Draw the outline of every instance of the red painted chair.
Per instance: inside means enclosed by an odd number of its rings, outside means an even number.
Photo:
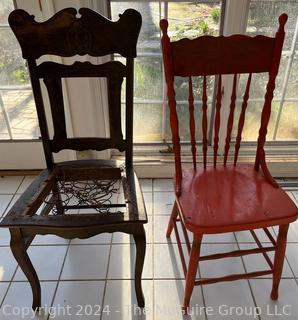
[[[187,311],[194,285],[200,285],[259,276],[273,273],[273,285],[271,295],[272,300],[278,299],[278,289],[284,261],[287,233],[289,224],[297,219],[298,212],[296,206],[270,175],[266,164],[264,147],[271,110],[271,103],[285,35],[284,28],[288,16],[284,14],[279,17],[279,28],[274,38],[262,36],[252,37],[241,35],[222,37],[203,36],[192,40],[187,39],[171,42],[167,34],[168,20],[161,20],[160,25],[162,32],[162,47],[170,113],[170,121],[175,159],[175,187],[176,199],[169,222],[167,233],[168,238],[174,228],[186,281],[183,309]],[[256,153],[255,164],[237,164],[237,160],[249,97],[252,73],[268,72],[269,76],[262,113]],[[199,261],[262,253],[269,266],[269,270],[230,275],[217,278],[195,280]],[[175,97],[174,80],[176,76],[187,77],[189,84],[189,110],[191,146],[193,169],[182,169],[178,120]],[[256,242],[257,248],[210,255],[200,257],[200,247],[203,235],[238,231],[249,230]],[[217,163],[222,93],[222,75],[234,74],[229,114],[226,131],[223,164]],[[206,77],[218,75],[218,80],[214,124],[213,165],[207,165],[207,100]],[[203,76],[202,113],[202,143],[203,165],[196,165],[196,149],[194,107],[192,80],[194,76]],[[236,100],[238,74],[249,74],[239,117],[233,162],[228,163]],[[178,220],[181,224],[190,259],[187,268],[177,227]],[[273,245],[269,247],[263,247],[254,230],[261,227]],[[268,228],[272,226],[280,226],[277,240],[272,236]],[[268,251],[275,251],[274,263],[268,256]],[[189,241],[187,231],[193,232],[193,243]]]

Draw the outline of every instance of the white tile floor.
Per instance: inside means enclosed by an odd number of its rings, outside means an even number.
[[[43,309],[39,315],[32,315],[30,308],[32,298],[30,287],[22,272],[17,266],[9,247],[9,232],[5,229],[0,229],[0,319],[145,319],[150,320],[183,319],[180,309],[184,293],[183,273],[174,238],[169,241],[165,238],[165,232],[174,197],[171,179],[143,179],[141,181],[148,214],[149,222],[146,226],[147,248],[143,278],[143,285],[146,301],[145,314],[137,308],[133,282],[135,250],[132,237],[118,233],[100,235],[85,240],[75,239],[70,241],[49,235],[36,237],[29,250],[29,254],[41,280]],[[191,301],[192,312],[186,319],[288,319],[298,319],[298,222],[291,225],[288,240],[287,255],[280,288],[280,297],[277,303],[270,300],[271,281],[270,276],[233,282],[220,283],[202,287],[195,287]],[[201,262],[200,271],[201,277],[218,276],[231,272],[236,273],[255,270],[265,267],[264,259],[258,255],[251,255],[244,258],[232,258],[209,262]],[[247,232],[235,233],[203,237],[202,254],[238,249],[247,249],[252,247],[253,239]],[[0,177],[0,216],[4,215],[32,180],[32,176],[26,177]],[[298,203],[298,191],[292,189],[286,192]],[[267,238],[260,234],[261,241],[268,242]]]

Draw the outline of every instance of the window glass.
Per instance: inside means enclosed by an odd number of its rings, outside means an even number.
[[[218,35],[221,9],[221,1],[216,0],[212,1],[173,1],[166,4],[162,1],[111,1],[112,20],[117,20],[119,14],[128,8],[133,8],[139,11],[143,18],[143,22],[138,44],[138,56],[135,60],[135,67],[134,100],[135,104],[134,113],[134,142],[159,142],[164,140],[171,140],[171,135],[169,123],[169,109],[167,105],[167,101],[162,60],[162,56],[160,46],[160,32],[159,23],[160,19],[166,17],[169,21],[169,33],[171,40],[178,40],[184,37],[193,38],[202,35]],[[182,141],[189,141],[189,120],[188,103],[184,102],[188,100],[188,79],[182,78],[176,78],[175,83],[177,105],[177,109],[179,116],[182,121],[180,125],[180,135]],[[197,135],[197,139],[201,140],[201,118],[202,78],[195,77],[193,81],[195,104]],[[213,95],[214,80],[211,77],[208,81],[208,119],[210,119]],[[121,98],[124,99],[124,91]],[[146,121],[144,121],[144,115],[146,115]],[[142,120],[141,124],[136,123]],[[160,116],[159,120],[156,116]]]
[[[13,0],[0,0],[0,37],[1,41],[0,52],[0,140],[13,139],[29,139],[38,138],[39,132],[36,110],[32,93],[28,71],[25,61],[22,57],[20,47],[15,37],[8,24],[8,15],[13,9]]]
[[[297,40],[298,22],[298,6],[296,0],[271,1],[250,0],[250,3],[246,33],[251,36],[259,34],[270,36],[274,36],[278,26],[278,17],[283,13],[288,13],[288,19],[285,30],[286,34],[279,71],[276,81],[276,87],[274,93],[274,99],[272,105],[272,111],[267,136],[267,140],[298,140],[297,122],[298,106],[298,50]],[[264,96],[266,86],[268,79],[267,74],[258,74],[253,76],[250,93],[250,99],[247,111],[246,122],[243,132],[243,140],[251,141],[256,139],[258,135],[252,133],[256,123],[260,124],[260,112],[263,106]],[[247,77],[241,77],[239,81],[238,99],[242,99]],[[241,104],[239,102],[237,113],[239,116]],[[234,138],[236,133],[236,127],[237,121],[234,124]]]

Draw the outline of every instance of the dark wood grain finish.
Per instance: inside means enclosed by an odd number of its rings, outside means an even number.
[[[126,151],[126,141],[122,140],[116,141],[110,138],[90,138],[86,137],[76,138],[67,138],[59,137],[53,140],[49,140],[49,144],[52,152],[56,153],[60,151],[65,149],[81,151],[88,150],[95,150],[100,151],[112,148],[117,149],[120,151]]]
[[[52,234],[68,239],[78,238],[83,239],[105,232],[122,232],[133,235],[137,249],[135,271],[135,286],[138,304],[142,308],[145,304],[141,283],[141,279],[146,247],[146,238],[143,224],[148,222],[142,192],[133,168],[132,154],[133,136],[133,66],[136,53],[136,44],[141,25],[141,15],[136,11],[130,8],[122,14],[117,22],[113,22],[95,12],[85,8],[79,10],[80,18],[74,8],[68,8],[59,12],[47,21],[40,23],[23,10],[16,10],[10,14],[9,22],[22,48],[23,56],[27,59],[38,116],[47,167],[32,183],[20,197],[0,223],[0,227],[9,227],[11,235],[11,248],[15,257],[31,286],[33,294],[33,308],[39,308],[41,301],[40,283],[34,268],[27,253],[28,248],[36,235]],[[105,78],[107,82],[110,134],[110,138],[90,137],[68,137],[63,97],[62,78],[92,77]],[[52,153],[67,149],[76,150],[105,150],[114,148],[125,152],[125,164],[114,161],[102,160],[80,160],[55,163]],[[52,54],[64,57],[88,54],[94,56],[101,56],[116,52],[126,59],[126,64],[114,61],[96,65],[86,62],[76,62],[71,65],[65,65],[49,61],[37,65],[36,60],[39,56]],[[40,82],[45,83],[48,92],[54,131],[53,137],[49,137],[46,115]],[[126,139],[123,138],[121,126],[121,92],[124,79],[126,84],[126,120],[125,125]],[[122,187],[124,194],[123,204],[110,201],[117,191],[116,185]],[[62,200],[68,197],[77,197],[77,202],[74,204],[68,200]],[[77,209],[77,214],[68,214],[70,209]],[[87,213],[83,210],[94,209],[96,213]],[[101,201],[105,195],[108,201]]]
[[[41,85],[37,73],[37,65],[34,59],[27,59],[29,71],[33,92],[33,94],[36,106],[39,125],[41,136],[45,157],[47,167],[49,168],[53,167],[53,156],[51,150],[49,134],[47,123],[46,115],[45,111],[43,98],[41,90]]]
[[[28,280],[31,286],[32,291],[33,299],[32,309],[35,310],[40,307],[41,303],[41,289],[39,280],[36,272],[27,253],[28,244],[26,244],[25,240],[22,234],[22,230],[19,228],[10,229],[11,239],[10,246],[13,254],[20,267],[24,273]],[[32,238],[30,242],[33,240]]]
[[[114,53],[118,53],[125,57],[136,57],[136,45],[142,20],[140,15],[136,10],[128,9],[122,14],[117,22],[113,22],[101,15],[87,8],[82,8],[78,11],[73,8],[67,8],[60,11],[47,21],[40,23],[36,22],[33,15],[28,14],[25,10],[16,10],[11,13],[9,17],[9,23],[21,46],[24,59],[32,58],[36,59],[43,55],[48,54],[63,56],[85,55],[88,54],[92,56],[101,56]]]
[[[62,139],[66,139],[67,137],[66,125],[64,108],[62,88],[62,83],[61,78],[57,77],[48,77],[44,78],[44,82],[48,91],[52,116],[53,120],[54,131],[54,135],[53,139],[56,140]]]
[[[81,62],[77,61],[71,65],[65,65],[53,62],[44,62],[40,64],[37,68],[37,76],[40,78],[48,78],[55,77],[59,76],[60,78],[77,77],[109,77],[124,78],[127,74],[127,69],[125,65],[118,61],[111,61],[104,63],[100,65],[96,65],[89,62]]]
[[[47,88],[49,97],[54,128],[54,136],[52,140],[48,141],[52,152],[58,152],[64,149],[70,149],[80,151],[93,149],[99,151],[110,148],[114,148],[120,151],[125,151],[127,145],[123,139],[121,124],[121,90],[123,79],[129,75],[128,67],[117,61],[112,61],[99,65],[95,65],[88,62],[76,62],[71,65],[64,65],[52,62],[45,62],[38,66],[36,72],[38,77],[43,79]],[[67,138],[67,136],[61,78],[68,78],[69,77],[102,77],[107,78],[109,109],[110,138]],[[129,105],[131,104],[132,96],[129,101]]]

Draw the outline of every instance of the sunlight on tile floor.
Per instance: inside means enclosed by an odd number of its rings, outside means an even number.
[[[133,282],[135,250],[132,237],[118,233],[99,235],[85,240],[75,239],[70,241],[50,235],[36,237],[28,251],[41,281],[42,293],[42,309],[39,315],[32,314],[30,307],[32,298],[30,287],[10,252],[9,243],[9,232],[5,229],[0,229],[0,320],[7,319],[139,319],[154,320],[183,319],[180,308],[184,293],[183,273],[174,238],[167,242],[165,232],[174,197],[171,179],[141,179],[149,220],[146,226],[147,246],[145,265],[143,273],[143,288],[146,300],[145,314],[137,308]],[[277,303],[270,300],[271,280],[270,276],[240,281],[221,283],[195,288],[191,300],[192,313],[184,319],[291,319],[298,319],[298,221],[290,226],[285,264],[280,289],[280,297]],[[244,258],[228,258],[219,262],[202,262],[200,272],[202,277],[217,276],[232,272],[234,273],[259,269],[265,266],[263,258],[259,255],[251,255]],[[203,237],[202,254],[241,249],[252,248],[253,240],[248,232],[240,232]],[[4,215],[30,183],[34,177],[0,177],[0,216]],[[298,205],[298,188],[288,188],[287,192]],[[268,240],[260,234],[262,241]]]

